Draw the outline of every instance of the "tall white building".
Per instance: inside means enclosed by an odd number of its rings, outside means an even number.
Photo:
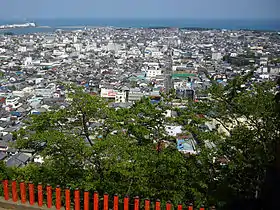
[[[24,62],[24,65],[27,66],[28,66],[32,64],[32,57],[27,57]]]
[[[125,103],[127,100],[127,95],[125,91],[120,91],[122,92],[118,92],[115,96],[115,102],[118,103]]]
[[[222,58],[222,54],[217,52],[213,53],[212,54],[212,59],[215,60],[221,60]]]
[[[75,44],[74,45],[74,46],[77,52],[80,52],[82,49],[82,44],[77,43]]]
[[[106,47],[107,50],[109,51],[113,51],[117,52],[117,51],[121,50],[122,46],[119,44],[112,42],[114,41],[109,41]]]
[[[163,75],[164,71],[161,69],[148,69],[147,74],[147,76],[146,77],[150,79],[159,75]]]
[[[20,46],[18,49],[19,52],[26,52],[27,50],[26,46]]]

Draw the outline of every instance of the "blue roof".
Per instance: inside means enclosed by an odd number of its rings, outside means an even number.
[[[193,145],[192,139],[181,139],[177,140],[177,149],[180,151],[195,151],[195,149]]]
[[[153,104],[156,104],[160,102],[160,100],[151,100],[149,101]]]

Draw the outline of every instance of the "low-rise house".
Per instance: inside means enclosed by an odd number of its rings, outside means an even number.
[[[144,93],[139,90],[141,89],[137,88],[134,88],[136,89],[130,89],[129,93],[128,94],[128,102],[132,103],[138,101],[143,97],[144,97]]]
[[[11,109],[16,109],[22,106],[22,103],[19,103],[19,99],[21,98],[18,97],[8,97],[10,98],[6,98],[6,104],[5,104],[9,111]]]
[[[38,96],[42,96],[44,98],[49,98],[53,97],[54,91],[53,89],[49,88],[36,88],[35,90],[35,94]]]
[[[32,155],[31,154],[23,153],[20,152],[16,154],[7,159],[6,164],[9,167],[23,167],[29,163],[32,159]]]

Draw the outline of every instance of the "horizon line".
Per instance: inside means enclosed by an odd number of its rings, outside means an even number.
[[[15,17],[13,18],[0,18],[0,20],[26,20],[31,19],[36,20],[49,20],[68,19],[98,19],[96,20],[102,19],[106,19],[113,20],[111,19],[122,20],[190,20],[217,21],[245,21],[272,21],[270,20],[276,21],[276,20],[280,21],[280,17],[276,18],[200,18],[180,17],[25,17],[23,18]]]

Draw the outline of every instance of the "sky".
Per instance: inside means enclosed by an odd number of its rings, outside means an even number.
[[[280,19],[280,0],[0,0],[0,19],[4,20],[15,19],[42,19],[77,18],[108,18],[131,19],[165,19],[220,19]]]

